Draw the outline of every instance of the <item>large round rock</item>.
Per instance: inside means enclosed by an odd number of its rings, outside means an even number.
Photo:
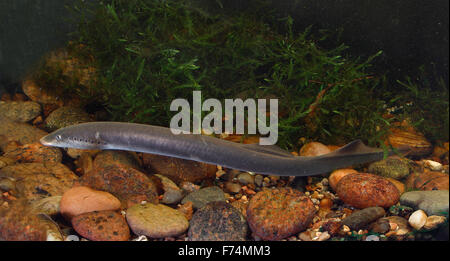
[[[293,234],[298,233],[306,229],[311,222],[315,214],[316,210],[312,201],[301,192],[290,188],[281,188],[262,191],[257,193],[250,201],[247,210],[247,218],[249,226],[255,235],[265,240],[279,240],[287,237]]]
[[[356,208],[360,209],[377,206],[386,208],[396,204],[399,200],[400,195],[399,191],[393,183],[382,177],[373,174],[365,173],[354,173],[343,177],[337,185],[336,192],[340,199],[346,203]]]
[[[186,231],[189,227],[189,223],[183,213],[177,210],[161,204],[145,203],[147,204],[135,204],[127,210],[126,219],[133,232],[137,235],[145,235],[152,238],[161,238],[178,236]]]
[[[245,219],[238,209],[237,209],[228,203],[220,201],[215,201],[207,204],[196,212],[193,216],[190,222],[190,227],[188,233],[189,241],[245,241],[248,229]]]

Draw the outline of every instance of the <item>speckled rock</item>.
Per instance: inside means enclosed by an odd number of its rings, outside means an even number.
[[[28,144],[18,146],[12,149],[5,149],[5,154],[2,156],[10,158],[17,162],[22,163],[37,163],[52,162],[54,163],[62,161],[62,154],[59,148],[52,147],[48,147],[43,145],[39,142]]]
[[[382,217],[386,214],[385,210],[381,207],[370,207],[357,211],[353,212],[350,216],[346,217],[343,221],[343,224],[349,227],[354,230],[359,230],[363,228],[367,225],[376,220]]]
[[[79,215],[85,213],[96,211],[111,210],[116,210],[120,209],[121,204],[119,200],[108,192],[100,191],[92,189],[88,187],[80,186],[71,189],[65,192],[61,199],[60,204],[60,211],[63,216],[69,221],[74,217]]]
[[[354,173],[343,177],[337,185],[336,192],[340,199],[351,206],[362,209],[364,208],[377,206],[384,207],[390,207],[398,202],[400,195],[399,190],[389,181],[382,177],[373,174],[363,173]]]
[[[86,112],[81,109],[76,107],[65,106],[59,108],[55,110],[49,114],[45,121],[45,125],[47,129],[51,131],[68,126],[81,123],[88,122],[92,121],[90,117]]]
[[[22,89],[27,96],[32,100],[40,103],[47,104],[57,104],[62,102],[57,96],[42,88],[36,84],[36,82],[28,79],[28,80],[23,81],[22,85]]]
[[[0,143],[0,148],[3,150],[2,144],[5,144],[11,141],[16,141],[22,144],[27,144],[37,142],[44,136],[48,134],[48,133],[33,126],[25,123],[14,122],[0,115],[0,122],[3,124],[0,124],[0,136],[3,136]]]
[[[400,203],[403,205],[409,206],[415,209],[420,209],[424,211],[429,215],[448,215],[449,207],[449,190],[438,190],[436,191],[412,191],[404,193],[400,198]]]
[[[128,224],[134,233],[138,235],[144,235],[153,238],[160,238],[177,236],[183,233],[188,229],[189,223],[183,213],[177,210],[161,204],[145,203],[147,204],[135,204],[127,210],[126,217]]]
[[[68,167],[60,163],[51,164],[33,163],[22,163],[4,167],[0,171],[0,177],[9,177],[16,181],[16,187],[20,194],[27,199],[32,200],[53,196],[61,196],[65,192],[71,188],[74,183],[78,178]]]
[[[111,165],[119,164],[126,165],[135,169],[139,170],[140,168],[140,163],[137,155],[133,152],[125,151],[109,150],[105,150],[97,154],[93,163],[93,167],[96,168],[102,168]]]
[[[151,173],[157,173],[168,177],[176,183],[178,184],[183,181],[196,182],[204,180],[214,180],[216,176],[216,165],[176,158],[144,153],[143,156],[143,163],[145,167],[151,171]]]
[[[245,219],[238,209],[225,202],[211,202],[195,212],[190,223],[188,235],[190,241],[245,241],[248,229]]]
[[[97,211],[86,213],[76,216],[72,220],[72,224],[75,231],[82,236],[90,240],[97,241],[127,241],[130,237],[130,231],[124,217],[120,214],[114,211],[110,211]]]
[[[154,177],[158,179],[160,186],[163,192],[161,203],[168,204],[175,204],[177,203],[183,198],[184,194],[182,190],[172,181],[168,178],[162,175],[156,174],[151,177]]]
[[[368,172],[370,173],[379,175],[384,177],[391,178],[399,180],[404,178],[409,175],[410,171],[409,165],[408,165],[407,161],[395,156],[394,157],[390,157],[384,160],[378,161],[373,163],[369,165]]]
[[[7,207],[0,206],[0,240],[13,241],[45,241],[47,238],[47,229],[42,223],[40,218],[36,215],[28,210],[27,206],[26,201],[17,201]]]
[[[327,146],[321,143],[317,142],[311,142],[302,146],[299,152],[300,156],[317,156],[325,154],[332,152],[331,151]]]
[[[429,191],[432,190],[449,190],[449,175],[444,173],[432,171],[426,171],[422,173],[414,173],[410,175],[406,181],[406,187],[409,189]]]
[[[270,189],[259,192],[252,197],[247,208],[247,218],[249,226],[255,235],[265,240],[279,240],[300,232],[306,229],[308,225],[312,222],[316,210],[311,200],[306,196],[302,192],[288,188],[282,188],[280,189]]]
[[[156,185],[143,173],[126,165],[116,164],[118,165],[110,165],[103,168],[94,169],[89,172],[84,174],[79,180],[77,184],[90,187],[99,190],[107,191],[120,199],[124,208],[126,208],[138,203],[145,201],[154,203],[158,203],[158,198]]]
[[[27,122],[37,117],[41,112],[41,107],[38,103],[30,101],[26,101],[22,102],[14,101],[4,102],[0,101],[0,112],[5,116],[13,121],[22,122]]]
[[[225,197],[224,193],[220,188],[216,186],[211,186],[213,187],[206,187],[188,194],[187,196],[183,198],[182,202],[183,204],[189,201],[191,201],[193,204],[194,209],[198,209],[204,207],[207,203],[215,201],[225,201]]]

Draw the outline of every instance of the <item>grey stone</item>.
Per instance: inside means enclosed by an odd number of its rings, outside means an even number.
[[[361,229],[372,222],[384,216],[385,214],[385,210],[381,207],[370,207],[357,211],[353,212],[350,216],[346,217],[343,221],[343,224],[349,227],[354,230],[358,230]]]
[[[400,198],[400,203],[403,205],[409,206],[415,209],[420,209],[424,211],[429,215],[435,215],[448,216],[449,206],[449,190],[435,190],[433,191],[413,191],[404,193]]]
[[[194,209],[198,209],[201,208],[207,204],[207,203],[217,201],[225,201],[225,197],[224,193],[220,188],[216,186],[211,186],[213,187],[209,187],[203,188],[199,190],[188,194],[187,196],[183,198],[182,203],[183,204],[188,203],[186,202],[191,201]]]

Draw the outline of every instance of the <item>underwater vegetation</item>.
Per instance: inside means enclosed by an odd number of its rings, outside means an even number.
[[[338,42],[335,48],[327,49],[321,48],[321,43],[331,36],[333,32],[313,32],[310,27],[299,33],[293,31],[293,19],[276,20],[262,3],[259,8],[224,14],[212,13],[190,6],[183,1],[125,0],[107,0],[98,5],[89,5],[82,1],[72,10],[79,13],[78,29],[71,35],[73,39],[67,49],[70,55],[89,65],[83,69],[95,68],[95,80],[76,81],[65,76],[63,71],[43,65],[33,77],[43,86],[64,96],[78,96],[86,103],[100,103],[110,114],[110,120],[143,123],[168,126],[171,118],[176,112],[169,111],[171,101],[177,98],[191,99],[193,90],[202,90],[202,99],[251,98],[279,98],[279,146],[286,148],[300,147],[299,138],[319,140],[331,144],[342,144],[358,138],[364,140],[371,146],[382,144],[392,122],[407,118],[429,138],[434,141],[448,140],[448,87],[443,83],[440,91],[431,91],[427,86],[426,78],[421,80],[416,77],[399,80],[395,87],[389,85],[383,75],[374,75],[371,71],[371,63],[382,51],[363,58],[352,57],[346,54],[350,47]],[[390,118],[383,117],[387,107],[402,107]]]

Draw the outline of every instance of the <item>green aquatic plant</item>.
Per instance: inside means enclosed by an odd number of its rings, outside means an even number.
[[[184,1],[126,0],[106,0],[95,6],[82,1],[72,10],[79,12],[78,29],[72,34],[74,43],[87,47],[89,54],[81,53],[93,57],[93,64],[98,72],[94,90],[84,94],[85,98],[102,104],[111,114],[111,120],[138,122],[168,126],[171,118],[175,113],[169,110],[171,101],[177,98],[192,99],[192,90],[202,90],[202,99],[213,98],[221,100],[228,98],[279,98],[279,146],[290,149],[300,146],[297,139],[318,140],[326,143],[343,144],[358,137],[372,145],[380,145],[391,121],[383,119],[384,104],[376,93],[382,84],[382,78],[372,75],[370,69],[371,63],[381,52],[365,58],[353,58],[345,55],[348,46],[338,43],[335,48],[325,49],[320,46],[332,33],[316,33],[307,28],[301,34],[293,31],[293,20],[289,17],[279,21],[262,4],[257,8],[223,14],[219,12],[212,13],[187,5]]]

